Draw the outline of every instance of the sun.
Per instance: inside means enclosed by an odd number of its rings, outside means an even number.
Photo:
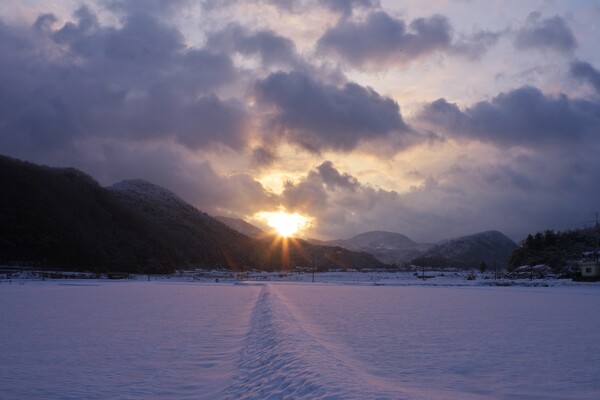
[[[303,215],[298,213],[289,213],[280,211],[278,212],[262,212],[257,214],[257,217],[266,221],[268,225],[274,229],[277,233],[279,235],[283,237],[289,237],[294,235],[310,226],[312,218]]]

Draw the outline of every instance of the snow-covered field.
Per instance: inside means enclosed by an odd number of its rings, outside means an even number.
[[[117,398],[262,399],[298,398],[319,399],[451,399],[480,398],[511,399],[600,399],[600,286],[595,284],[546,287],[514,287],[402,285],[401,280],[386,279],[386,285],[330,279],[329,283],[283,282],[205,283],[176,280],[111,282],[99,280],[26,281],[0,284],[0,399],[113,399]]]

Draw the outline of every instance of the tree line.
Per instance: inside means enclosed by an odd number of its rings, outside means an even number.
[[[596,244],[596,228],[586,228],[580,229],[555,232],[552,230],[547,230],[543,232],[538,232],[533,235],[529,234],[512,253],[509,259],[509,271],[523,265],[532,265],[545,264],[549,266],[556,272],[560,272],[561,268],[570,266],[578,262],[587,258],[593,258]]]

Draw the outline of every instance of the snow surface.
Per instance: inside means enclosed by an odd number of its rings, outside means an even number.
[[[122,398],[257,399],[307,398],[314,399],[595,399],[600,398],[600,318],[596,308],[600,302],[600,285],[579,285],[548,287],[421,286],[288,282],[205,283],[161,280],[152,282],[132,281],[66,280],[41,282],[27,281],[0,284],[0,399],[77,398],[104,399]]]

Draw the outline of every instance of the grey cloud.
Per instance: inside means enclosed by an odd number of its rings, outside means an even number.
[[[297,52],[296,46],[294,41],[268,29],[250,29],[235,22],[228,24],[225,28],[207,34],[206,48],[215,51],[231,54],[236,53],[246,58],[251,58],[260,61],[259,71],[252,71],[264,74],[267,71],[296,71],[331,82],[339,83],[347,80],[341,70],[339,65],[333,65],[323,62],[316,64],[312,63]]]
[[[56,16],[43,13],[29,30],[0,23],[0,104],[0,145],[5,152],[24,157],[36,152],[68,147],[73,142],[96,137],[120,137],[138,141],[175,138],[192,150],[221,144],[238,150],[245,146],[244,131],[248,117],[241,104],[219,99],[213,92],[218,86],[234,81],[237,73],[230,58],[224,54],[186,46],[182,34],[175,28],[146,13],[128,15],[120,27],[102,26],[94,12],[89,7],[82,7],[74,14],[74,19],[55,29]]]
[[[140,12],[146,12],[158,17],[165,14],[170,15],[177,12],[190,3],[190,0],[104,0],[105,6],[109,9],[117,11],[122,11],[128,14],[132,14]]]
[[[323,212],[329,209],[329,201],[331,197],[331,193],[338,189],[344,191],[346,190],[355,191],[359,186],[357,179],[346,173],[340,173],[333,165],[332,161],[325,161],[309,172],[304,179],[297,183],[288,182],[281,196],[282,202],[288,210],[307,212],[312,215],[319,215],[321,219],[326,217],[331,211]]]
[[[529,192],[538,188],[539,183],[523,171],[507,165],[497,165],[482,172],[483,179],[488,184],[497,188],[501,187],[511,191],[520,190]]]
[[[523,50],[536,49],[547,49],[569,54],[572,53],[577,46],[577,41],[573,33],[564,19],[559,16],[555,16],[550,18],[542,19],[541,14],[537,12],[532,12],[528,17],[524,26],[519,29],[516,33],[515,43],[518,48]]]
[[[304,179],[296,183],[288,183],[282,195],[282,202],[290,211],[302,211],[316,218],[320,233],[329,238],[346,238],[370,230],[382,229],[410,234],[415,233],[413,229],[406,229],[411,225],[406,221],[414,219],[414,223],[418,221],[416,214],[421,214],[407,206],[396,192],[377,189],[362,184],[350,174],[339,172],[330,161],[325,161],[319,166],[308,172]]]
[[[225,54],[204,49],[190,49],[184,54],[179,66],[184,68],[177,79],[178,86],[188,87],[192,90],[205,91],[213,89],[233,81],[236,79],[236,73],[234,65],[229,56]]]
[[[319,165],[316,170],[326,186],[329,190],[333,189],[337,187],[345,188],[353,190],[358,186],[358,182],[356,178],[346,173],[340,173],[333,165],[332,161],[326,161]]]
[[[241,149],[245,144],[245,134],[247,130],[249,117],[243,108],[236,102],[224,102],[214,95],[210,95],[199,98],[185,109],[177,122],[177,137],[179,141],[192,149],[205,148],[213,143],[222,143],[234,149]]]
[[[171,60],[181,51],[185,48],[183,35],[175,28],[167,25],[162,24],[154,17],[149,14],[142,13],[130,15],[122,29],[116,30],[111,30],[107,38],[106,47],[106,55],[114,59],[137,63],[160,63]]]
[[[181,144],[192,150],[209,149],[215,146],[225,146],[235,150],[242,150],[246,144],[246,134],[249,122],[249,117],[241,102],[234,100],[222,100],[214,94],[209,94],[188,99],[180,98],[184,93],[176,86],[162,83],[148,88],[147,93],[137,99],[131,104],[125,99],[120,110],[107,109],[105,113],[94,119],[95,125],[110,130],[114,136],[140,141],[173,138]],[[113,120],[106,120],[112,116]]]
[[[271,128],[279,132],[292,142],[296,143],[313,152],[324,150],[351,151],[362,141],[397,134],[411,135],[412,133],[401,117],[398,104],[390,98],[383,97],[372,89],[349,83],[340,88],[336,86],[321,83],[304,74],[295,72],[289,73],[278,72],[270,75],[265,79],[257,81],[254,90],[254,94],[259,103],[271,112],[269,123]]]
[[[245,56],[258,55],[264,65],[280,65],[293,66],[299,62],[294,42],[269,30],[250,31],[237,23],[230,23],[227,27],[220,31],[211,33],[208,37],[207,42],[207,48],[225,50],[229,52],[238,52]]]
[[[253,149],[252,154],[252,161],[254,165],[259,167],[271,165],[273,163],[278,159],[277,154],[273,150],[263,146]]]
[[[323,53],[332,53],[342,58],[351,64],[360,67],[374,67],[381,63],[405,63],[419,57],[435,51],[447,48],[451,42],[451,27],[447,17],[437,15],[427,18],[418,18],[414,20],[407,26],[404,21],[392,17],[383,11],[376,11],[369,14],[364,21],[355,22],[347,19],[340,19],[339,23],[328,30],[319,40],[317,44],[319,50]]]
[[[490,101],[482,101],[461,111],[455,104],[448,103],[445,99],[440,99],[427,105],[421,113],[420,118],[452,136],[465,137],[495,144],[503,147],[520,146],[534,148],[541,146],[574,144],[592,138],[600,123],[600,103],[579,99],[571,99],[565,95],[553,96],[543,94],[539,89],[532,87],[524,87],[505,93],[501,93]]]
[[[364,9],[372,8],[381,6],[379,0],[319,0],[319,3],[325,7],[333,11],[338,12],[346,16],[352,15],[354,8],[366,8]]]
[[[221,215],[224,211],[228,211],[232,213],[251,215],[258,212],[274,208],[279,205],[280,199],[265,189],[260,182],[256,181],[251,175],[245,174],[237,174],[230,176],[225,176],[219,175],[219,184],[224,186],[220,189],[215,190],[219,195],[218,201],[212,201],[206,206],[214,209],[218,207]],[[197,188],[196,193],[201,198],[207,195],[204,193],[214,190],[216,186],[208,185],[201,190]]]
[[[417,241],[429,242],[491,229],[500,230],[517,240],[537,229],[569,229],[587,210],[593,210],[600,196],[600,189],[590,183],[600,178],[600,163],[596,155],[600,145],[593,143],[589,147],[590,151],[577,154],[559,147],[540,151],[511,152],[503,154],[503,160],[476,161],[468,156],[435,175],[419,176],[422,181],[418,188],[402,193],[369,186],[348,174],[339,171],[327,161],[309,172],[296,184],[289,183],[281,196],[289,210],[300,210],[317,218],[319,233],[329,238],[346,238],[370,230],[386,230],[405,234]],[[335,170],[339,175],[349,177],[353,184],[349,186],[328,185],[321,171],[323,166]]]
[[[51,165],[73,165],[97,177],[106,185],[122,179],[142,178],[169,188],[202,210],[213,213],[235,213],[249,214],[278,205],[280,200],[247,174],[221,175],[207,162],[196,162],[188,150],[211,149],[215,146],[242,150],[246,145],[246,130],[249,117],[242,102],[219,98],[213,91],[221,85],[235,80],[237,73],[229,56],[208,49],[187,47],[178,29],[148,13],[127,13],[118,27],[102,25],[91,8],[83,7],[76,12],[72,20],[57,26],[58,18],[50,14],[40,15],[33,27],[8,26],[0,21],[0,147],[4,153]]]
[[[213,11],[213,10],[221,8],[230,6],[239,2],[239,0],[202,0],[201,3],[202,9],[207,12]]]
[[[574,77],[578,79],[588,83],[600,94],[600,71],[596,69],[590,64],[586,62],[576,60],[571,63],[570,68],[570,74]]]
[[[272,209],[279,204],[279,198],[268,191],[261,184],[248,174],[223,175],[216,171],[211,163],[206,161],[197,162],[189,158],[175,146],[163,145],[158,146],[154,145],[140,146],[136,143],[123,141],[117,142],[104,142],[97,152],[96,157],[87,157],[80,152],[73,156],[71,162],[75,162],[80,168],[98,178],[103,185],[110,185],[121,180],[139,178],[166,187],[191,204],[212,215],[232,214],[241,215],[251,215],[259,211]]]
[[[65,23],[63,27],[55,34],[55,38],[60,42],[70,42],[72,39],[81,37],[82,35],[91,34],[99,28],[99,22],[96,14],[90,10],[87,6],[83,5],[73,13],[77,20],[77,23],[69,22]],[[41,15],[38,20],[46,18],[46,15]],[[38,23],[37,21],[34,25],[35,27]]]
[[[462,35],[459,39],[455,40],[449,50],[457,55],[461,55],[474,60],[480,59],[488,50],[491,47],[495,45],[505,32],[479,31],[469,35]]]
[[[298,183],[294,184],[290,182],[287,183],[281,196],[282,203],[288,210],[295,211],[299,211],[313,215],[318,215],[318,210],[327,210],[328,194],[324,186],[320,180],[316,179],[306,179]]]
[[[241,4],[253,3],[259,5],[267,5],[275,7],[281,11],[296,13],[301,13],[319,6],[321,6],[331,11],[339,13],[346,16],[351,15],[355,8],[366,8],[379,7],[379,0],[202,0],[202,6],[205,11],[210,11],[230,7]]]
[[[47,32],[51,30],[53,25],[58,21],[58,20],[54,14],[48,13],[43,14],[39,15],[34,24],[34,29],[41,32]]]

